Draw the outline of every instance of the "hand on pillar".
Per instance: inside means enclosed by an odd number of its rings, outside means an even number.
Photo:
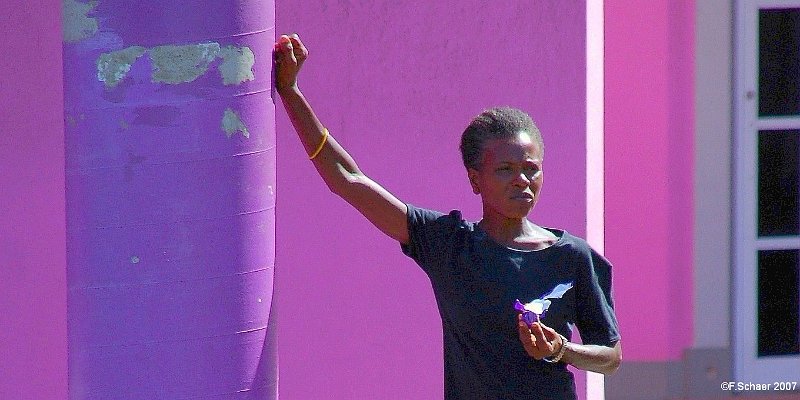
[[[308,51],[302,43],[296,33],[291,35],[281,35],[274,46],[274,57],[276,69],[276,88],[279,93],[285,90],[297,87],[297,76],[301,67],[308,55]]]

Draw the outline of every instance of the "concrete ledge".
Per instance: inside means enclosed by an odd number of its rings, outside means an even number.
[[[700,398],[729,398],[731,394],[720,389],[720,383],[732,380],[730,352],[728,348],[704,348],[702,349],[690,349],[685,352],[682,360],[659,362],[624,362],[617,373],[606,378],[606,399],[625,400],[658,400]]]
[[[695,397],[725,397],[730,395],[730,393],[722,390],[719,385],[723,382],[728,382],[733,380],[732,366],[733,362],[730,352],[728,348],[699,348],[697,349],[689,349],[685,352],[683,361],[684,383],[685,395]]]
[[[623,362],[616,374],[606,377],[605,388],[605,395],[607,399],[622,400],[656,400],[675,399],[683,397],[682,382],[682,365],[681,361],[669,362]]]

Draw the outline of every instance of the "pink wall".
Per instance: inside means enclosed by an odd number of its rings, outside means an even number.
[[[479,220],[480,200],[471,193],[458,152],[458,140],[468,121],[486,107],[509,104],[528,110],[542,129],[546,144],[546,182],[542,198],[532,217],[541,224],[563,227],[578,235],[585,235],[585,2],[515,2],[489,8],[482,1],[428,2],[423,6],[386,0],[373,2],[277,1],[277,32],[298,32],[311,51],[299,83],[325,125],[359,162],[360,168],[406,202],[445,211],[460,207],[470,219]],[[329,193],[314,171],[279,104],[278,109],[278,204],[276,276],[282,399],[331,398],[365,399],[436,398],[442,394],[442,359],[441,326],[428,279],[412,261],[401,254],[398,244],[383,236],[345,203]]]
[[[62,112],[60,0],[33,0],[28,2],[0,2],[2,53],[0,60],[0,338],[0,399],[65,399],[67,390],[64,186],[64,156]]]
[[[692,199],[693,139],[694,1],[654,0],[646,3],[636,0],[606,1],[605,12],[605,88],[606,254],[614,263],[616,308],[622,331],[626,361],[650,361],[679,359],[692,340],[692,237],[693,203]]]
[[[359,160],[361,168],[407,202],[442,210],[461,207],[469,219],[479,219],[479,202],[469,189],[457,150],[458,137],[470,118],[489,106],[509,104],[529,110],[544,133],[547,147],[545,192],[533,216],[538,223],[565,228],[578,235],[585,235],[585,104],[584,2],[520,2],[504,7],[486,8],[485,2],[435,3],[422,7],[383,1],[352,5],[348,2],[277,1],[277,32],[298,31],[312,51],[301,84],[328,128]],[[280,317],[281,397],[285,399],[324,398],[433,398],[442,392],[441,328],[428,280],[392,241],[383,237],[348,206],[328,193],[308,162],[283,113],[279,110],[278,126],[277,307]],[[17,8],[1,2],[0,15],[11,16],[2,26],[4,58],[0,58],[0,201],[3,207],[0,229],[0,326],[13,328],[0,330],[0,398],[62,399],[66,397],[66,343],[64,261],[63,168],[60,2],[35,0]]]

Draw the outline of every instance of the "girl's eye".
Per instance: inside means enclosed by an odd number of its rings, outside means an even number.
[[[538,174],[541,170],[536,166],[529,166],[524,168],[525,172],[529,174],[534,176]]]

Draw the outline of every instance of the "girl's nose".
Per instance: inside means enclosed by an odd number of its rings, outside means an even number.
[[[519,172],[521,173],[516,174],[514,179],[512,183],[517,186],[522,187],[526,187],[530,185],[531,179],[533,177],[529,177],[523,172]]]

